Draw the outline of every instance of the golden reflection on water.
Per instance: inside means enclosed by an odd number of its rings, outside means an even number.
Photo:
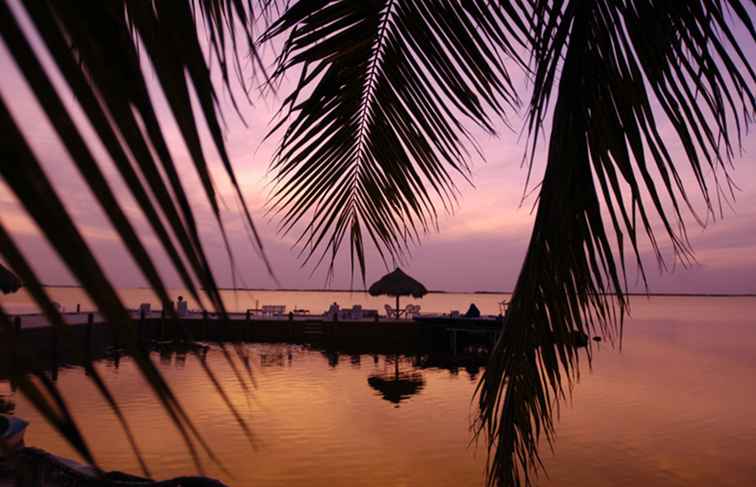
[[[250,445],[193,358],[174,354],[155,358],[186,409],[234,477],[227,478],[204,458],[209,474],[237,486],[402,485],[483,486],[486,450],[470,445],[469,421],[474,412],[472,396],[476,382],[465,370],[414,369],[412,356],[400,359],[400,373],[421,375],[425,385],[396,406],[368,383],[370,375],[393,376],[395,369],[394,357],[332,355],[289,345],[252,345],[256,388],[247,396],[216,351],[207,357],[254,433],[254,445]],[[542,450],[549,478],[541,478],[537,485],[550,486],[660,485],[664,486],[755,485],[756,422],[752,418],[756,405],[756,299],[659,298],[634,304],[634,318],[626,323],[622,352],[601,343],[595,350],[592,370],[584,363],[581,380],[574,391],[572,403],[563,404],[554,453]],[[127,358],[123,358],[117,369],[111,361],[97,364],[124,409],[154,474],[162,479],[195,471],[181,440]],[[103,467],[137,473],[139,467],[114,419],[79,369],[61,370],[58,382]],[[66,456],[74,455],[18,394],[14,396],[18,414],[33,421],[26,443]],[[0,393],[8,392],[8,384],[0,384]]]

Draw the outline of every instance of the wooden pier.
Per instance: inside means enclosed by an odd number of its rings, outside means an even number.
[[[495,339],[502,321],[473,322],[462,319],[435,319],[430,321],[396,320],[386,318],[355,320],[330,320],[318,315],[296,315],[262,316],[251,313],[231,313],[224,317],[204,312],[191,312],[179,317],[170,317],[160,311],[147,312],[131,311],[134,326],[129,329],[109,324],[96,312],[64,313],[67,326],[65,332],[52,327],[43,315],[17,315],[12,318],[14,325],[11,333],[0,332],[0,379],[8,377],[15,370],[56,370],[58,364],[75,365],[125,352],[126,340],[135,340],[149,349],[156,344],[207,342],[279,342],[311,344],[317,348],[368,353],[412,353],[443,350],[455,353],[471,340],[483,340],[489,344]]]

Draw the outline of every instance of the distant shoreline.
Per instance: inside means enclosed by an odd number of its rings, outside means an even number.
[[[632,293],[626,293],[626,296],[635,297],[710,297],[714,298],[721,297],[749,297],[753,298],[756,297],[756,293],[677,293],[673,292],[669,293],[644,293],[634,292]],[[324,293],[367,293],[367,290],[357,289],[299,289],[295,288],[287,289],[255,288],[235,288],[220,287],[219,291],[254,291],[277,292],[301,292]],[[512,294],[512,291],[490,291],[486,290],[472,291],[429,290],[428,294],[468,294],[491,295]],[[47,284],[43,287],[52,288],[81,288],[81,286],[73,285],[63,285]],[[138,289],[147,290],[151,288],[143,287],[129,287],[120,289]]]

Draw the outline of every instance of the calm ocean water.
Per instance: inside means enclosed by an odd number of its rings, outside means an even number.
[[[483,486],[486,452],[482,445],[471,444],[470,419],[476,413],[472,395],[480,372],[418,368],[414,357],[399,357],[399,372],[414,376],[419,385],[413,395],[397,405],[383,398],[367,380],[371,377],[393,377],[396,358],[370,355],[340,356],[292,345],[249,344],[257,386],[250,395],[243,391],[216,350],[207,358],[254,432],[254,444],[250,446],[193,357],[176,354],[153,357],[191,416],[234,478],[226,476],[206,461],[207,472],[233,486],[324,486],[328,485],[403,486]],[[592,370],[585,366],[570,402],[563,405],[554,452],[542,450],[548,477],[541,477],[538,486],[756,486],[756,352],[756,298],[655,297],[633,299],[633,317],[626,322],[622,351],[602,343],[595,350]],[[117,366],[110,360],[96,364],[117,396],[156,478],[165,478],[195,471],[181,440],[126,357]],[[100,400],[80,368],[63,369],[57,380],[103,468],[139,473],[138,465],[106,405]],[[380,309],[387,300],[346,293],[291,293],[255,292],[239,296],[238,310],[254,304],[284,304],[321,311],[331,302],[367,304]],[[75,456],[20,395],[11,393],[9,384],[0,382],[0,395],[16,402],[16,413],[32,421],[27,443],[66,456]],[[437,294],[417,301],[426,312],[464,309],[473,301],[486,313],[497,313],[501,295]],[[77,289],[53,289],[56,299],[67,307],[88,303]],[[17,311],[31,311],[21,295],[0,298],[4,307]],[[130,306],[149,300],[147,291],[131,290],[123,293]]]

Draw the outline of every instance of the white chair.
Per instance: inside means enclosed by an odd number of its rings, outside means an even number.
[[[281,316],[285,314],[286,306],[284,305],[262,305],[262,312],[264,316]]]
[[[419,316],[421,307],[418,305],[408,304],[405,311],[405,317],[410,318],[414,318],[418,316]]]
[[[396,318],[396,310],[393,309],[390,305],[386,304],[385,307],[386,314],[387,318]]]

